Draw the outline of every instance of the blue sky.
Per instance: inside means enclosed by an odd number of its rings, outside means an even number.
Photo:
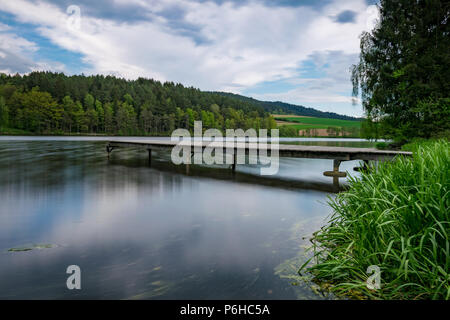
[[[188,0],[13,0],[0,0],[0,72],[13,73],[25,73],[37,70],[61,71],[67,74],[109,74],[131,79],[139,77],[154,78],[161,81],[173,81],[205,90],[224,91],[242,94],[265,100],[277,100],[355,116],[363,115],[361,106],[351,104],[350,66],[358,61],[359,35],[372,27],[377,15],[373,0]]]

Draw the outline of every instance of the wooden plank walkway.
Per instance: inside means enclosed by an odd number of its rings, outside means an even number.
[[[384,150],[379,150],[372,148],[360,148],[338,147],[279,144],[278,152],[280,157],[310,158],[319,159],[330,159],[334,160],[333,167],[333,171],[326,171],[323,175],[335,177],[346,177],[346,172],[338,172],[341,161],[362,160],[367,165],[370,160],[380,161],[381,160],[390,160],[398,156],[412,156],[412,152]],[[114,149],[119,148],[135,147],[147,149],[149,153],[149,160],[151,163],[151,150],[166,150],[172,148],[179,143],[168,140],[137,140],[115,141],[110,141],[106,147],[108,154]],[[251,144],[240,142],[242,143],[235,143],[234,149],[236,154],[239,150],[247,154],[256,148],[251,148]],[[209,141],[197,142],[203,149],[212,143]],[[215,142],[213,147],[226,147],[225,143]],[[269,154],[270,147],[267,148]],[[235,169],[235,165],[233,165],[233,170]]]

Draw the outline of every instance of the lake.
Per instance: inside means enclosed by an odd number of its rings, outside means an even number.
[[[187,174],[184,167],[171,164],[168,152],[154,154],[152,167],[148,166],[146,152],[135,150],[115,150],[108,161],[105,150],[107,137],[0,137],[0,299],[281,299],[325,299],[312,286],[299,278],[296,271],[311,255],[306,251],[311,234],[325,224],[327,218],[332,212],[326,203],[335,190],[331,178],[323,177],[323,171],[332,170],[332,160],[281,158],[277,176],[261,177],[257,166],[239,165],[235,174],[225,167],[192,166]],[[283,143],[368,147],[374,143],[358,139],[300,139],[282,139]],[[68,265],[78,265],[81,270],[81,290],[67,290]],[[358,162],[343,162],[340,171],[351,170]]]

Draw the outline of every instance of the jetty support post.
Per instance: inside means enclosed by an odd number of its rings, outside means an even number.
[[[236,169],[237,155],[237,150],[234,150],[233,157],[233,161],[232,166],[231,168],[233,173],[235,173]]]
[[[149,148],[147,149],[148,153],[148,165],[151,166],[152,162],[152,149]]]
[[[363,171],[368,171],[370,168],[369,160],[365,159],[364,161],[363,159],[363,164],[362,166],[354,167],[353,170],[356,171],[360,172]]]
[[[106,146],[107,156],[109,160],[110,158],[110,153],[113,151],[114,147],[109,144]]]
[[[365,169],[369,169],[369,160],[363,160],[364,164],[363,166]]]
[[[340,172],[339,169],[342,160],[335,160],[337,159],[333,160],[333,171],[326,171],[322,174],[324,174],[324,176],[332,177],[336,177],[338,178],[347,176],[346,172]]]
[[[189,162],[185,164],[186,174],[187,175],[191,174],[190,173],[190,163],[192,163],[193,158],[195,154],[195,151],[192,151],[190,154],[190,160]]]
[[[346,172],[341,172],[340,173],[339,168],[342,161],[343,160],[339,160],[335,159],[334,161],[333,159],[333,171],[326,171],[322,174],[324,174],[324,176],[333,177],[333,184],[337,189],[339,186],[339,178],[345,177],[347,176]]]

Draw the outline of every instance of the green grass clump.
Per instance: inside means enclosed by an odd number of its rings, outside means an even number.
[[[385,142],[378,142],[375,147],[377,148],[375,149],[384,150],[388,148],[388,144]]]
[[[410,149],[415,150],[413,158],[398,158],[394,161],[379,164],[369,172],[363,173],[360,178],[350,178],[348,191],[339,194],[329,202],[334,211],[327,226],[315,233],[313,241],[314,264],[308,269],[317,282],[332,283],[331,290],[336,293],[357,298],[388,299],[450,299],[450,209],[450,166],[449,141],[441,140],[436,142],[413,144]],[[366,288],[366,280],[370,275],[366,274],[367,268],[372,265],[378,265],[381,270],[381,289],[375,290]]]

